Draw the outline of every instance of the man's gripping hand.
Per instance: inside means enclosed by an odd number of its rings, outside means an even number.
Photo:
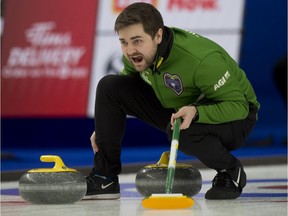
[[[180,129],[186,129],[190,127],[190,125],[194,118],[197,114],[197,110],[195,106],[184,106],[178,110],[178,112],[172,114],[171,119],[171,125],[172,125],[171,129],[173,130],[174,126],[174,123],[175,119],[181,117],[183,119],[182,123],[180,127]]]

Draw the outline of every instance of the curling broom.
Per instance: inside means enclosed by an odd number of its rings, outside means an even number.
[[[142,202],[143,207],[147,208],[158,209],[172,209],[187,208],[191,207],[194,203],[194,200],[191,198],[178,193],[173,194],[172,192],[174,180],[175,171],[177,155],[178,148],[179,142],[180,126],[181,122],[181,118],[177,118],[174,123],[174,127],[171,144],[170,154],[166,180],[165,190],[166,194],[152,194],[148,197],[143,199]]]

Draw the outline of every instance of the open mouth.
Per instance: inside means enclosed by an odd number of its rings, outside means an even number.
[[[131,57],[132,61],[136,64],[141,63],[143,59],[143,57],[141,56],[137,56],[135,57]]]

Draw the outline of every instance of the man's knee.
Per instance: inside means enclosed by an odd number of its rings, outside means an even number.
[[[116,77],[119,75],[107,75],[103,77],[102,77],[98,83],[97,88],[97,90],[100,89],[102,90],[103,89],[111,88],[111,86],[114,86],[115,79],[117,79]]]
[[[185,154],[195,156],[197,156],[202,150],[202,149],[198,147],[201,146],[201,142],[205,136],[205,132],[203,127],[199,125],[193,124],[191,124],[189,128],[184,130],[180,130],[179,141],[179,150]],[[171,128],[171,125],[170,122],[167,126],[166,131],[169,141],[173,140],[172,139],[173,131]]]

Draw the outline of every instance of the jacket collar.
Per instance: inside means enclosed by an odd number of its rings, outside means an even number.
[[[161,43],[158,45],[157,52],[155,58],[154,65],[153,63],[151,70],[152,68],[153,72],[158,72],[158,69],[163,62],[167,59],[170,53],[173,43],[173,32],[171,29],[171,28],[164,26],[163,34]]]

